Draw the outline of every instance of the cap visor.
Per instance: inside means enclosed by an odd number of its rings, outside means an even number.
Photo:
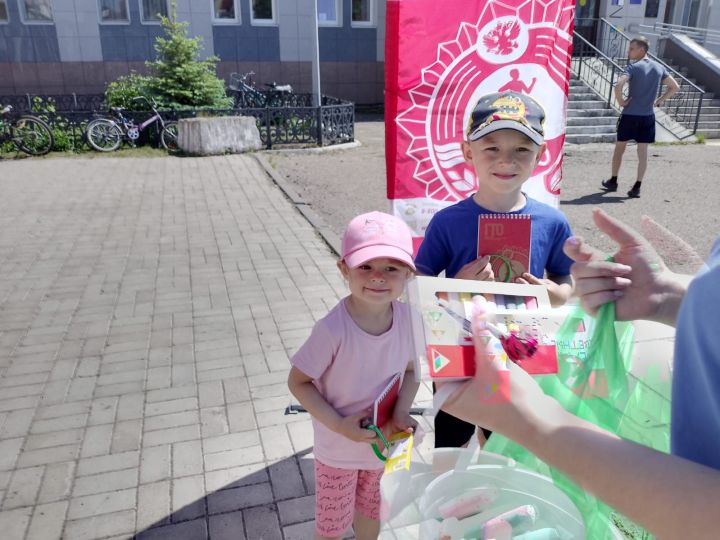
[[[519,122],[512,120],[497,120],[486,126],[471,133],[468,138],[469,141],[475,141],[491,133],[505,129],[509,129],[517,131],[524,134],[536,144],[541,145],[544,141],[544,137],[536,131],[529,127]]]
[[[384,245],[376,245],[359,249],[344,257],[345,262],[350,268],[354,268],[374,259],[383,258],[388,258],[396,260],[408,266],[414,271],[417,270],[411,255],[405,251],[397,247]]]

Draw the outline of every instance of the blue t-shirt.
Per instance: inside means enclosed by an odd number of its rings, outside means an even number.
[[[622,114],[626,115],[649,116],[654,114],[654,102],[657,96],[660,82],[670,75],[663,65],[646,57],[642,59],[627,65],[623,73],[629,77],[629,96],[631,99],[627,106],[623,108]]]
[[[720,469],[720,348],[716,342],[720,317],[720,237],[715,243],[708,264],[691,283],[678,314],[675,344],[672,396],[671,447],[673,454],[716,469]]]
[[[497,214],[478,205],[471,196],[464,200],[437,212],[431,220],[415,260],[418,271],[423,274],[436,276],[444,270],[447,277],[453,278],[464,265],[476,259],[478,255],[478,232],[479,216],[485,214]],[[521,209],[507,214],[530,214],[532,219],[531,237],[530,274],[543,279],[545,271],[556,276],[567,276],[572,262],[564,253],[562,249],[564,242],[572,233],[566,218],[561,212],[547,205],[526,196],[526,205]]]

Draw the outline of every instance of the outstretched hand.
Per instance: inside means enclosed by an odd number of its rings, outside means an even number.
[[[616,243],[619,249],[613,254],[614,262],[606,261],[601,253],[583,242],[582,238],[572,237],[565,242],[564,251],[574,262],[571,273],[575,281],[575,292],[585,310],[594,315],[603,304],[614,301],[618,320],[648,319],[673,324],[684,289],[679,283],[676,275],[670,272],[656,251],[644,237],[633,229],[599,209],[593,209],[593,218],[596,226]]]
[[[539,405],[549,401],[532,377],[513,362],[504,360],[501,343],[491,335],[485,324],[487,317],[486,302],[482,296],[475,296],[474,301],[472,323],[473,338],[475,348],[476,372],[473,378],[461,384],[457,390],[449,397],[441,407],[445,411],[454,416],[474,424],[511,436],[515,429],[526,429],[533,424],[532,419]]]

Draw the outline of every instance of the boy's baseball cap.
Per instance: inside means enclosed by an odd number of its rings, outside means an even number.
[[[411,231],[405,223],[397,217],[380,212],[375,211],[360,215],[352,219],[344,232],[342,240],[342,258],[350,268],[354,268],[370,260],[377,258],[390,258],[400,261],[415,270],[415,265],[413,261],[413,247]]]
[[[479,99],[472,112],[466,134],[468,141],[475,141],[493,132],[503,129],[511,129],[522,133],[540,146],[544,141],[543,125],[545,117],[544,110],[535,100],[528,96],[517,92],[504,92],[485,95]]]

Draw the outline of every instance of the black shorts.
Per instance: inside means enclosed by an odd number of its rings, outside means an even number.
[[[435,421],[434,425],[435,431],[435,448],[457,448],[461,447],[470,441],[475,431],[475,426],[472,424],[459,419],[441,410],[435,415]],[[480,428],[488,439],[492,432],[483,428]],[[436,389],[433,383],[433,391]]]
[[[655,143],[655,114],[647,116],[627,115],[621,115],[617,124],[617,142],[625,142],[630,140],[634,140],[638,143]]]

